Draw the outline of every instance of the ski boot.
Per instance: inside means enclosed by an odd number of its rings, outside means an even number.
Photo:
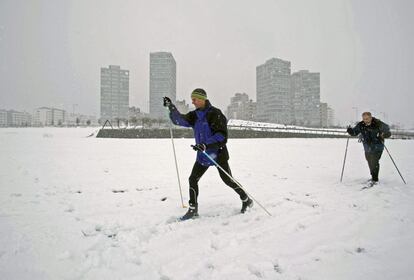
[[[242,204],[241,213],[245,213],[248,207],[250,208],[253,207],[253,200],[248,197],[244,200],[242,200]]]
[[[179,219],[182,221],[183,221],[191,219],[195,219],[195,218],[199,217],[198,212],[198,204],[190,204],[189,208],[186,214]]]

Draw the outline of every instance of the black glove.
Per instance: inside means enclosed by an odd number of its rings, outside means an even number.
[[[350,125],[347,127],[347,132],[349,135],[353,135],[353,130]]]
[[[381,142],[384,142],[384,137],[385,139],[384,134],[385,133],[380,132],[378,132],[377,137]]]
[[[199,151],[201,152],[205,151],[207,147],[206,146],[205,144],[201,143],[200,144],[192,145],[191,146],[195,151]]]
[[[164,98],[163,96],[163,106],[166,107],[170,108],[173,104],[172,103],[171,99],[169,97],[165,96]]]

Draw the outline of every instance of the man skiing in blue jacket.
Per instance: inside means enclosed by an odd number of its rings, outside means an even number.
[[[172,102],[170,98],[164,96],[164,106],[168,107],[170,111],[170,117],[173,123],[180,126],[193,128],[196,145],[192,146],[197,153],[196,161],[193,167],[189,180],[189,210],[180,220],[192,219],[198,216],[198,202],[197,200],[199,192],[198,182],[208,168],[215,164],[203,153],[204,151],[218,163],[225,171],[231,175],[231,171],[228,163],[229,157],[228,151],[226,146],[227,140],[227,120],[221,111],[217,108],[213,107],[207,98],[205,90],[198,88],[191,93],[192,103],[196,109],[186,114],[181,114]],[[248,197],[244,190],[240,188],[237,184],[222,171],[218,168],[219,174],[224,183],[230,187],[239,195],[242,202],[241,213],[245,213],[248,207],[253,207],[253,200]]]
[[[367,182],[371,186],[377,184],[379,177],[379,172],[380,166],[379,161],[382,155],[384,148],[384,139],[389,138],[391,134],[389,126],[385,123],[378,119],[374,118],[370,112],[364,112],[362,115],[363,120],[354,127],[348,126],[347,131],[349,135],[354,136],[358,136],[363,145],[365,153],[365,157],[368,163],[371,175],[371,179]]]

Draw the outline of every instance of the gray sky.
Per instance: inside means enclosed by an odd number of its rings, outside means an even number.
[[[78,104],[76,112],[99,115],[100,67],[114,64],[130,71],[130,103],[148,111],[149,89],[149,52],[154,51],[171,51],[177,62],[177,97],[188,101],[191,90],[196,87],[205,87],[212,103],[224,109],[235,92],[245,92],[255,100],[256,96],[255,67],[270,58],[277,57],[292,62],[292,71],[304,69],[321,73],[321,99],[333,107],[337,117],[343,124],[355,119],[355,110],[351,107],[358,107],[359,111],[371,110],[384,120],[383,111],[387,114],[386,121],[413,127],[414,123],[411,110],[414,104],[412,74],[414,62],[414,1],[390,0],[368,0],[342,1],[336,0],[304,1],[193,1],[189,0],[143,1],[66,1],[60,0],[32,1],[0,0],[0,108],[32,111],[37,106],[56,106],[72,111],[72,104]]]

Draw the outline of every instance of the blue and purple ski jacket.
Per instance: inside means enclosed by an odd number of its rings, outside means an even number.
[[[205,144],[207,148],[206,151],[215,161],[229,160],[228,152],[226,147],[227,139],[227,119],[219,109],[212,106],[210,102],[207,99],[206,106],[202,109],[197,109],[186,114],[181,114],[173,104],[170,108],[170,117],[173,123],[180,126],[193,128],[196,144]],[[203,166],[209,166],[214,165],[203,153],[198,151],[196,160]]]

